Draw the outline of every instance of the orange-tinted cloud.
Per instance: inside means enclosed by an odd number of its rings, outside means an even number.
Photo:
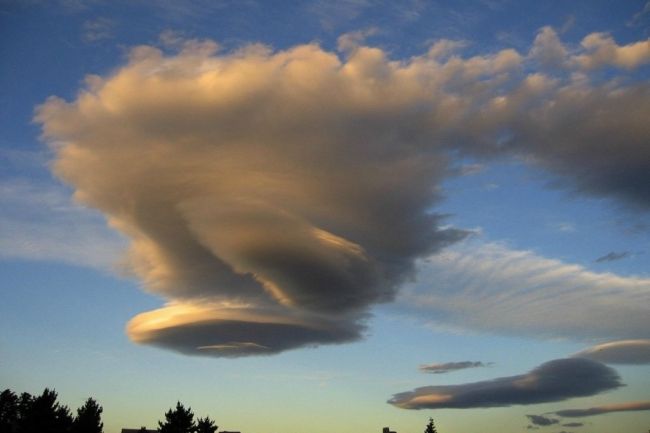
[[[525,374],[516,376],[498,378],[493,380],[455,385],[426,386],[407,392],[396,394],[387,402],[393,405],[405,409],[469,408],[496,407],[533,404],[564,400],[575,397],[590,396],[622,386],[619,376],[613,369],[595,361],[575,358],[553,360],[545,363]]]
[[[155,326],[168,309],[136,317],[137,331],[129,325],[129,335],[138,342],[158,344],[184,351],[248,354],[358,338],[371,305],[392,300],[401,284],[413,274],[415,261],[463,238],[468,232],[444,226],[443,217],[430,211],[439,199],[441,181],[455,172],[451,163],[454,155],[471,155],[478,158],[517,154],[563,178],[567,187],[643,206],[650,205],[647,177],[650,100],[646,83],[623,86],[588,84],[578,75],[556,77],[526,70],[530,58],[512,49],[465,58],[457,55],[463,44],[440,40],[427,54],[400,61],[392,60],[384,50],[363,45],[361,38],[342,38],[343,53],[331,52],[311,43],[276,52],[258,43],[222,53],[213,41],[174,41],[182,50],[171,55],[153,46],[134,47],[126,64],[106,77],[91,76],[73,102],[52,97],[38,108],[36,118],[55,153],[54,172],[74,188],[76,199],[103,212],[112,227],[129,237],[132,246],[123,264],[146,288],[174,305],[246,304],[254,311],[273,311],[274,328],[296,327],[299,339],[280,329],[278,339],[254,338],[261,326],[247,316],[225,327],[221,309],[209,316],[184,314],[183,321],[163,329]],[[623,62],[630,69],[644,62]],[[563,55],[556,47],[548,57]],[[242,338],[227,337],[225,328]],[[567,57],[568,67],[579,67]],[[592,44],[584,50],[601,49]]]

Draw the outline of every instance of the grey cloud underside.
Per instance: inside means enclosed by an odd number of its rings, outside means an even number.
[[[616,252],[612,251],[605,255],[597,258],[595,261],[597,263],[608,262],[620,260],[630,256],[632,252],[628,251],[620,252]]]
[[[431,386],[417,388],[412,391],[396,394],[387,402],[398,407],[406,409],[468,408],[491,407],[500,407],[514,405],[524,405],[565,400],[574,397],[590,396],[623,386],[618,375],[613,369],[595,361],[568,358],[550,361],[532,370],[527,374],[459,385]]]
[[[650,134],[650,125],[636,117],[650,115],[650,86],[644,83],[614,93],[598,90],[585,95],[573,90],[560,91],[554,101],[554,107],[540,107],[528,112],[515,138],[519,143],[530,143],[530,147],[522,149],[531,153],[541,166],[573,183],[570,188],[597,196],[612,196],[630,205],[648,210],[650,206],[650,182],[648,176],[650,165],[650,148],[647,144],[647,138]],[[627,107],[635,107],[633,115],[625,115]],[[557,182],[567,187],[566,180]]]
[[[639,402],[633,402],[607,405],[583,409],[570,409],[554,412],[555,415],[562,417],[585,417],[605,414],[619,412],[642,411],[646,411],[650,410],[650,401],[641,401]]]
[[[546,29],[546,36],[534,42],[538,54],[523,55],[511,49],[465,59],[453,52],[463,44],[441,40],[426,54],[395,62],[381,49],[361,45],[358,37],[341,38],[341,53],[327,51],[312,43],[276,52],[256,43],[225,54],[211,41],[175,41],[182,51],[169,55],[150,45],[132,49],[128,62],[110,76],[87,76],[87,85],[71,103],[52,97],[38,108],[36,117],[55,153],[54,172],[74,188],[76,199],[103,212],[111,225],[132,240],[125,267],[144,283],[145,289],[164,298],[172,306],[138,318],[136,327],[128,325],[131,339],[186,351],[205,340],[204,321],[235,320],[234,312],[274,309],[287,317],[301,316],[297,337],[277,326],[278,339],[244,341],[240,351],[241,356],[268,346],[272,352],[306,345],[355,339],[372,305],[393,300],[402,284],[414,275],[415,262],[466,237],[469,232],[445,226],[444,216],[431,211],[441,198],[440,184],[456,173],[456,155],[469,155],[478,159],[517,155],[556,174],[565,188],[613,197],[646,209],[650,204],[648,175],[650,168],[648,145],[650,104],[648,84],[589,83],[576,77],[598,67],[636,67],[650,60],[640,45],[620,47],[601,35],[593,36],[578,57],[558,48],[559,41]],[[524,67],[557,55],[567,56],[561,64],[577,73],[554,76],[524,72]],[[321,316],[340,322],[347,332],[315,333]],[[627,48],[622,65],[619,57],[594,56],[591,51],[601,46],[614,53]],[[235,333],[244,328],[209,326],[227,344],[223,328]],[[196,308],[197,302],[211,304],[211,313]]]
[[[530,421],[533,425],[542,426],[547,426],[560,423],[559,422],[559,420],[542,415],[526,415],[526,416]]]
[[[255,355],[270,355],[286,350],[309,346],[337,343],[352,342],[361,338],[361,327],[352,324],[345,327],[341,326],[329,329],[305,325],[273,323],[260,323],[232,320],[216,320],[204,322],[185,324],[160,330],[152,334],[150,338],[141,342],[190,355],[222,357],[237,357]]]
[[[485,367],[483,366],[487,365],[482,362],[470,361],[463,361],[459,362],[452,362],[437,364],[433,364],[423,365],[419,367],[420,371],[427,373],[442,374],[453,371],[458,370],[470,368]]]

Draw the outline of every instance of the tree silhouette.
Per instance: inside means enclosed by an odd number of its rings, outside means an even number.
[[[165,414],[165,422],[158,421],[159,426],[158,431],[161,433],[194,433],[196,430],[196,426],[193,419],[194,415],[190,408],[185,409],[183,405],[178,401],[176,407],[173,411],[171,408]]]
[[[103,408],[92,398],[88,398],[84,404],[84,405],[77,409],[77,415],[72,424],[72,433],[103,433],[103,424],[101,421],[101,413],[103,412]]]
[[[40,396],[32,397],[25,393],[21,397],[19,405],[21,411],[18,426],[18,433],[69,433],[71,429],[73,420],[69,410],[66,405],[60,405],[57,401],[57,395],[56,391],[46,388]]]
[[[17,395],[7,388],[0,395],[0,432],[5,432],[12,433],[17,427],[19,416],[19,399]]]
[[[20,396],[18,402],[18,419],[25,419],[27,416],[33,402],[34,398],[33,396],[26,392],[23,392]]]
[[[212,420],[207,416],[204,418],[198,418],[196,425],[196,433],[214,433],[217,431],[218,427],[213,420]]]
[[[428,424],[426,426],[426,430],[425,428],[424,433],[437,433],[436,427],[435,427],[433,419],[430,416]]]

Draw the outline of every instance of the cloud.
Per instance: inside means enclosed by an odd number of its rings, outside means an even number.
[[[645,206],[650,203],[646,179],[649,99],[647,85],[590,85],[575,79],[523,72],[528,59],[512,49],[465,58],[428,53],[405,60],[392,61],[384,50],[359,44],[354,49],[337,54],[310,43],[275,52],[259,43],[226,53],[213,41],[186,41],[176,53],[167,54],[151,46],[134,47],[126,63],[106,77],[90,76],[74,101],[51,97],[37,109],[36,119],[55,154],[54,173],[73,187],[77,200],[102,212],[113,226],[132,242],[126,263],[151,293],[158,294],[171,304],[232,302],[286,316],[301,315],[300,327],[322,329],[320,315],[349,327],[348,333],[334,332],[332,338],[304,332],[298,344],[285,332],[286,342],[216,338],[200,338],[199,348],[241,343],[241,353],[258,352],[257,345],[280,350],[311,343],[347,341],[356,337],[372,305],[393,300],[399,287],[414,274],[416,261],[464,238],[469,232],[445,226],[444,217],[431,211],[440,200],[442,181],[456,173],[453,154],[478,159],[516,154],[559,175],[569,188],[610,196]],[[186,334],[193,329],[188,318],[181,325]],[[172,343],[187,351],[176,337]],[[446,44],[446,52],[459,46]]]
[[[557,424],[559,423],[559,420],[542,415],[526,415],[526,417],[528,417],[530,421],[533,425],[542,426],[547,426]]]
[[[560,401],[575,397],[591,396],[622,386],[619,377],[613,369],[595,361],[577,358],[552,360],[537,367],[526,374],[458,385],[446,385],[421,387],[412,391],[396,394],[387,402],[393,405],[405,409],[472,408],[499,407]]]
[[[599,406],[586,409],[568,409],[554,412],[557,416],[566,417],[584,417],[617,412],[640,411],[650,410],[650,401],[638,401],[636,402],[629,402]]]
[[[114,21],[104,17],[100,17],[92,20],[88,20],[83,23],[83,40],[88,43],[92,43],[112,38],[115,25]]]
[[[645,17],[647,17],[650,12],[650,1],[647,1],[642,10],[633,15],[633,16],[626,24],[630,27],[635,27],[641,24]]]
[[[580,427],[584,426],[584,423],[576,422],[572,422],[568,423],[563,423],[562,426],[569,427]]]
[[[600,257],[595,260],[596,263],[609,262],[623,259],[624,258],[628,257],[631,255],[631,251],[615,252],[612,251],[605,255]]]
[[[342,24],[353,20],[369,8],[373,6],[373,0],[344,0],[326,1],[318,0],[308,5],[307,12],[314,15],[318,20],[322,28],[326,30],[332,30]]]
[[[460,362],[453,362],[432,364],[420,365],[419,370],[426,373],[441,374],[463,369],[482,367],[487,366],[483,362],[464,361]]]
[[[639,277],[624,277],[609,273],[598,273],[590,271],[581,266],[546,258],[526,250],[512,250],[500,244],[471,240],[459,244],[420,262],[417,280],[404,286],[398,299],[400,307],[426,321],[482,332],[552,338],[558,337],[589,338],[643,338],[650,324],[650,279]]]
[[[483,171],[485,167],[484,165],[480,164],[464,164],[458,168],[459,175],[464,176],[469,176],[477,174]]]
[[[572,357],[577,357],[590,359],[609,364],[630,364],[634,365],[645,364],[650,364],[650,339],[641,339],[637,340],[631,340],[615,341],[597,345],[577,353]]]
[[[545,67],[563,67],[567,61],[568,55],[568,51],[560,40],[556,32],[553,28],[547,26],[542,28],[538,33],[535,39],[528,56],[535,60]]]
[[[644,64],[650,62],[650,40],[636,42],[623,46],[617,45],[610,35],[603,33],[592,33],[584,38],[581,43],[587,53],[575,56],[575,60],[582,68],[591,69],[609,65],[628,69],[632,69]]]
[[[3,229],[0,233],[0,257],[6,259],[39,260],[59,262],[107,271],[113,268],[122,251],[126,248],[126,244],[120,236],[106,228],[105,220],[99,213],[75,203],[70,199],[69,192],[62,186],[36,182],[28,179],[7,179],[0,182],[0,201],[4,204],[0,209],[0,225]]]
[[[235,357],[251,355],[268,355],[291,349],[309,346],[354,341],[361,338],[363,328],[354,321],[347,323],[342,320],[333,320],[329,318],[302,314],[280,308],[266,309],[243,304],[235,305],[227,303],[180,303],[176,302],[159,309],[137,315],[127,324],[127,334],[136,343],[149,344],[190,355],[199,355],[219,357]]]

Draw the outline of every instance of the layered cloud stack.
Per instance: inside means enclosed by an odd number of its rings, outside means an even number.
[[[268,354],[303,346],[350,341],[361,338],[370,306],[392,300],[401,284],[414,273],[415,261],[465,237],[468,232],[444,226],[443,217],[430,211],[440,198],[440,181],[454,174],[454,157],[484,158],[513,154],[554,173],[571,189],[614,197],[629,205],[647,209],[650,202],[649,173],[650,94],[647,82],[607,82],[589,75],[599,68],[614,67],[630,70],[650,61],[649,41],[620,46],[605,34],[589,34],[579,47],[565,47],[551,28],[541,30],[527,54],[508,49],[493,54],[464,58],[457,54],[463,44],[445,40],[435,43],[426,54],[401,61],[391,60],[383,50],[363,45],[360,34],[341,37],[338,54],[309,43],[276,53],[258,44],[221,54],[214,42],[187,41],[180,52],[169,54],[148,45],[132,49],[128,63],[107,77],[89,76],[86,87],[72,103],[52,97],[38,109],[37,119],[56,154],[55,172],[74,187],[76,199],[105,213],[111,225],[132,240],[123,266],[142,281],[146,289],[167,299],[166,307],[137,315],[126,327],[131,340],[189,353],[222,356]],[[602,386],[617,386],[611,376]]]

